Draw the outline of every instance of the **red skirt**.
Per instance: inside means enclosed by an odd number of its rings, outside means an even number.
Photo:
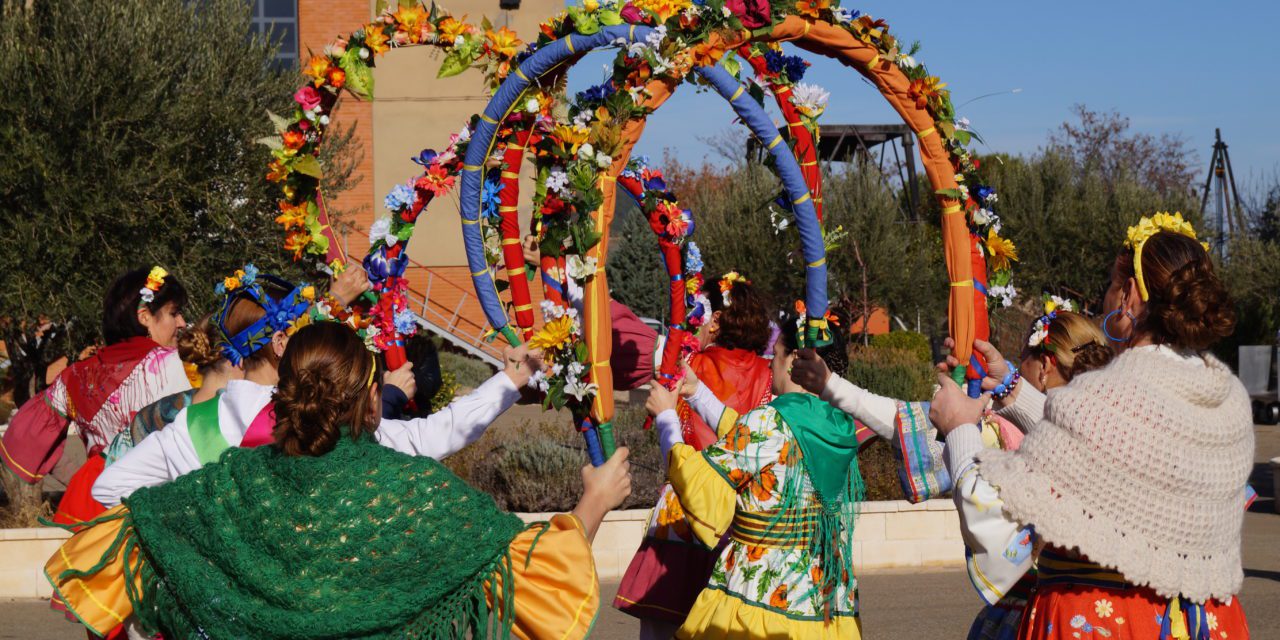
[[[91,494],[92,487],[105,468],[105,459],[98,449],[89,454],[86,461],[78,471],[73,475],[59,504],[53,519],[55,523],[67,525],[77,525],[92,520],[106,511],[106,507],[94,500]]]
[[[1171,617],[1170,626],[1175,633],[1180,629],[1186,629],[1193,640],[1203,636],[1196,625],[1198,614],[1179,607],[1173,610],[1168,599],[1159,596],[1149,588],[1109,588],[1073,584],[1069,585],[1040,585],[1028,604],[1018,636],[1019,640],[1070,640],[1093,639],[1120,640],[1156,640],[1161,638],[1166,616]],[[1250,638],[1246,619],[1237,597],[1225,602],[1209,601],[1204,606],[1204,617],[1200,622],[1211,640],[1237,640]]]

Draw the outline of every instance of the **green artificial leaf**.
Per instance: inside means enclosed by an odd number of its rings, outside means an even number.
[[[291,166],[294,171],[320,180],[323,176],[323,171],[317,157],[309,154],[305,154],[296,157]]]
[[[963,193],[957,188],[955,189],[942,189],[935,191],[935,194],[946,197],[959,200],[963,198]]]
[[[493,283],[496,291],[500,293],[504,292],[509,288],[509,284],[507,280],[494,279]]]
[[[356,48],[349,48],[339,60],[339,66],[346,74],[346,81],[345,88],[358,97],[366,99],[372,95],[373,87],[373,76],[371,68],[364,61],[360,59]]]
[[[971,142],[972,134],[969,132],[964,130],[956,129],[952,137],[962,145],[967,145]]]
[[[413,235],[415,228],[414,224],[404,223],[396,230],[395,235],[399,241],[408,241]]]
[[[492,30],[493,26],[490,20],[486,16],[482,18],[481,27],[482,31],[487,32]]]
[[[721,66],[732,75],[735,77],[739,76],[741,69],[741,62],[736,56],[734,52],[730,51],[721,59]]]
[[[580,362],[586,362],[589,357],[588,349],[586,343],[580,341],[574,345],[575,355],[576,359]]]
[[[280,116],[269,110],[268,109],[267,113],[277,133],[282,133],[286,131],[290,123],[288,120]]]
[[[444,59],[437,75],[438,78],[445,78],[455,76],[460,74],[468,69],[471,63],[471,58],[466,52],[465,47],[454,47]]]
[[[621,24],[622,20],[620,16],[620,12],[616,10],[604,9],[603,8],[598,11],[598,19],[601,24],[605,26],[615,26]]]
[[[763,106],[764,104],[765,95],[763,87],[756,83],[750,83],[748,90],[749,95],[758,103]]]
[[[273,150],[283,150],[283,142],[280,136],[276,135],[264,136],[256,139],[254,143],[263,145]]]
[[[562,409],[565,405],[565,397],[564,392],[565,384],[563,380],[556,379],[550,385],[547,394],[547,399],[551,406],[557,409]]]

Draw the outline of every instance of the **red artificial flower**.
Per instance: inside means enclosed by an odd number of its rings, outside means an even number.
[[[771,23],[771,9],[769,0],[726,0],[724,6],[742,22],[743,26],[749,29],[755,29]]]
[[[430,192],[434,196],[438,197],[447,194],[449,190],[453,187],[455,180],[454,176],[449,175],[447,171],[438,165],[433,165],[419,178],[415,184],[416,188]]]
[[[554,215],[566,210],[567,204],[558,196],[548,193],[539,212],[544,215]]]
[[[314,87],[309,84],[299,89],[294,95],[294,99],[301,107],[305,111],[313,110],[321,104],[321,95]]]
[[[345,81],[346,75],[344,70],[338,67],[331,67],[327,73],[327,83],[335,88],[340,89],[345,85]]]
[[[290,129],[285,131],[282,135],[283,144],[286,149],[292,150],[296,150],[302,147],[306,142],[305,134],[300,131]]]

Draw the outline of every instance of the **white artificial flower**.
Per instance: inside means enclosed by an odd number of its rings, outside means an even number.
[[[956,123],[957,128],[961,130],[968,131],[970,130],[971,124],[967,117],[961,117]]]
[[[535,98],[530,98],[526,103],[525,108],[527,112],[532,113],[536,113],[540,111],[540,105],[539,101]]]
[[[904,69],[909,69],[918,66],[918,62],[910,55],[903,54],[898,56],[897,61],[898,66]]]
[[[461,48],[466,45],[465,39],[460,35],[455,38],[453,46]]]
[[[314,121],[316,118],[316,114],[314,110],[305,110],[302,115],[308,120]]]
[[[1009,307],[1013,305],[1013,301],[1017,297],[1018,293],[1013,285],[1010,284],[1001,286],[993,286],[989,288],[989,296],[1000,301],[1002,307]]]
[[[375,244],[380,240],[385,242],[388,247],[395,246],[398,239],[391,231],[392,220],[388,217],[386,218],[379,218],[369,227],[369,238],[371,244]]]
[[[580,332],[580,327],[578,322],[578,318],[579,314],[577,308],[570,306],[565,312],[574,322],[574,327],[573,332],[576,333]]]
[[[997,194],[993,191],[986,199],[986,203],[994,203],[998,202]]]
[[[322,115],[318,120],[319,124],[323,126],[327,126],[330,122],[330,116],[326,115]]]
[[[549,191],[558,192],[562,191],[568,184],[568,176],[562,169],[553,169],[546,179],[546,186]]]
[[[552,301],[544,299],[540,304],[541,309],[543,316],[545,322],[549,322],[565,315],[565,308]]]
[[[819,86],[805,83],[801,83],[793,87],[791,100],[802,114],[810,118],[816,118],[822,114],[828,104],[830,93]]]
[[[471,135],[471,131],[469,127],[465,126],[458,132],[457,138],[457,142],[469,142]]]
[[[606,169],[612,164],[613,160],[611,156],[607,155],[602,152],[597,152],[595,160],[598,167],[602,169]]]
[[[595,274],[597,267],[597,258],[591,257],[584,259],[576,254],[568,256],[566,265],[570,277],[576,280],[581,281],[587,279]]]
[[[1074,311],[1073,305],[1071,301],[1055,295],[1051,295],[1051,300],[1056,310],[1066,311],[1070,312]]]
[[[989,210],[984,208],[980,208],[973,213],[973,222],[978,225],[984,226],[990,223],[993,219],[993,213]]]
[[[541,370],[538,370],[533,372],[528,382],[528,386],[544,393],[549,390],[549,383],[547,377]]]
[[[961,200],[967,200],[969,196],[969,188],[961,182],[958,187],[962,195]]]
[[[594,160],[595,150],[593,146],[589,143],[583,143],[578,150],[578,157],[583,160],[591,161]]]
[[[367,60],[370,56],[370,52],[367,48],[361,47],[358,52],[359,57],[363,60]]]
[[[667,28],[665,24],[654,28],[645,39],[646,44],[655,50],[660,48],[667,35]],[[612,67],[609,71],[612,72]]]
[[[1002,231],[1002,224],[998,219],[992,224],[991,229],[996,235],[1000,235]]]
[[[598,388],[597,383],[584,384],[579,380],[572,383],[566,384],[565,393],[572,396],[580,402],[584,401],[588,396],[594,395]]]
[[[551,376],[554,377],[560,376],[564,369],[563,365],[560,363],[554,363],[551,368]]]
[[[957,183],[962,183],[966,180],[964,175],[960,173],[956,173],[955,175],[954,173],[954,178]]]
[[[575,376],[580,377],[585,371],[585,366],[581,362],[577,361],[573,361],[568,365],[568,369],[571,374]]]
[[[722,7],[722,13],[723,17],[728,18],[732,16],[732,12],[727,5]]]
[[[853,20],[853,12],[850,10],[843,7],[838,7],[833,10],[833,16],[839,24],[847,24]]]

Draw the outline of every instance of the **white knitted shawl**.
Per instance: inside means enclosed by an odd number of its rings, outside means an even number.
[[[1006,513],[1017,521],[1034,525],[1038,535],[1051,544],[1078,551],[1097,563],[1118,570],[1132,585],[1149,586],[1163,597],[1181,596],[1197,602],[1236,595],[1242,585],[1241,546],[1245,485],[1253,465],[1254,438],[1250,400],[1242,384],[1222,362],[1206,354],[1204,363],[1167,357],[1151,349],[1132,349],[1119,356],[1109,367],[1082,375],[1049,396],[1044,418],[1028,433],[1018,451],[987,450],[980,454],[980,475],[999,489]]]

